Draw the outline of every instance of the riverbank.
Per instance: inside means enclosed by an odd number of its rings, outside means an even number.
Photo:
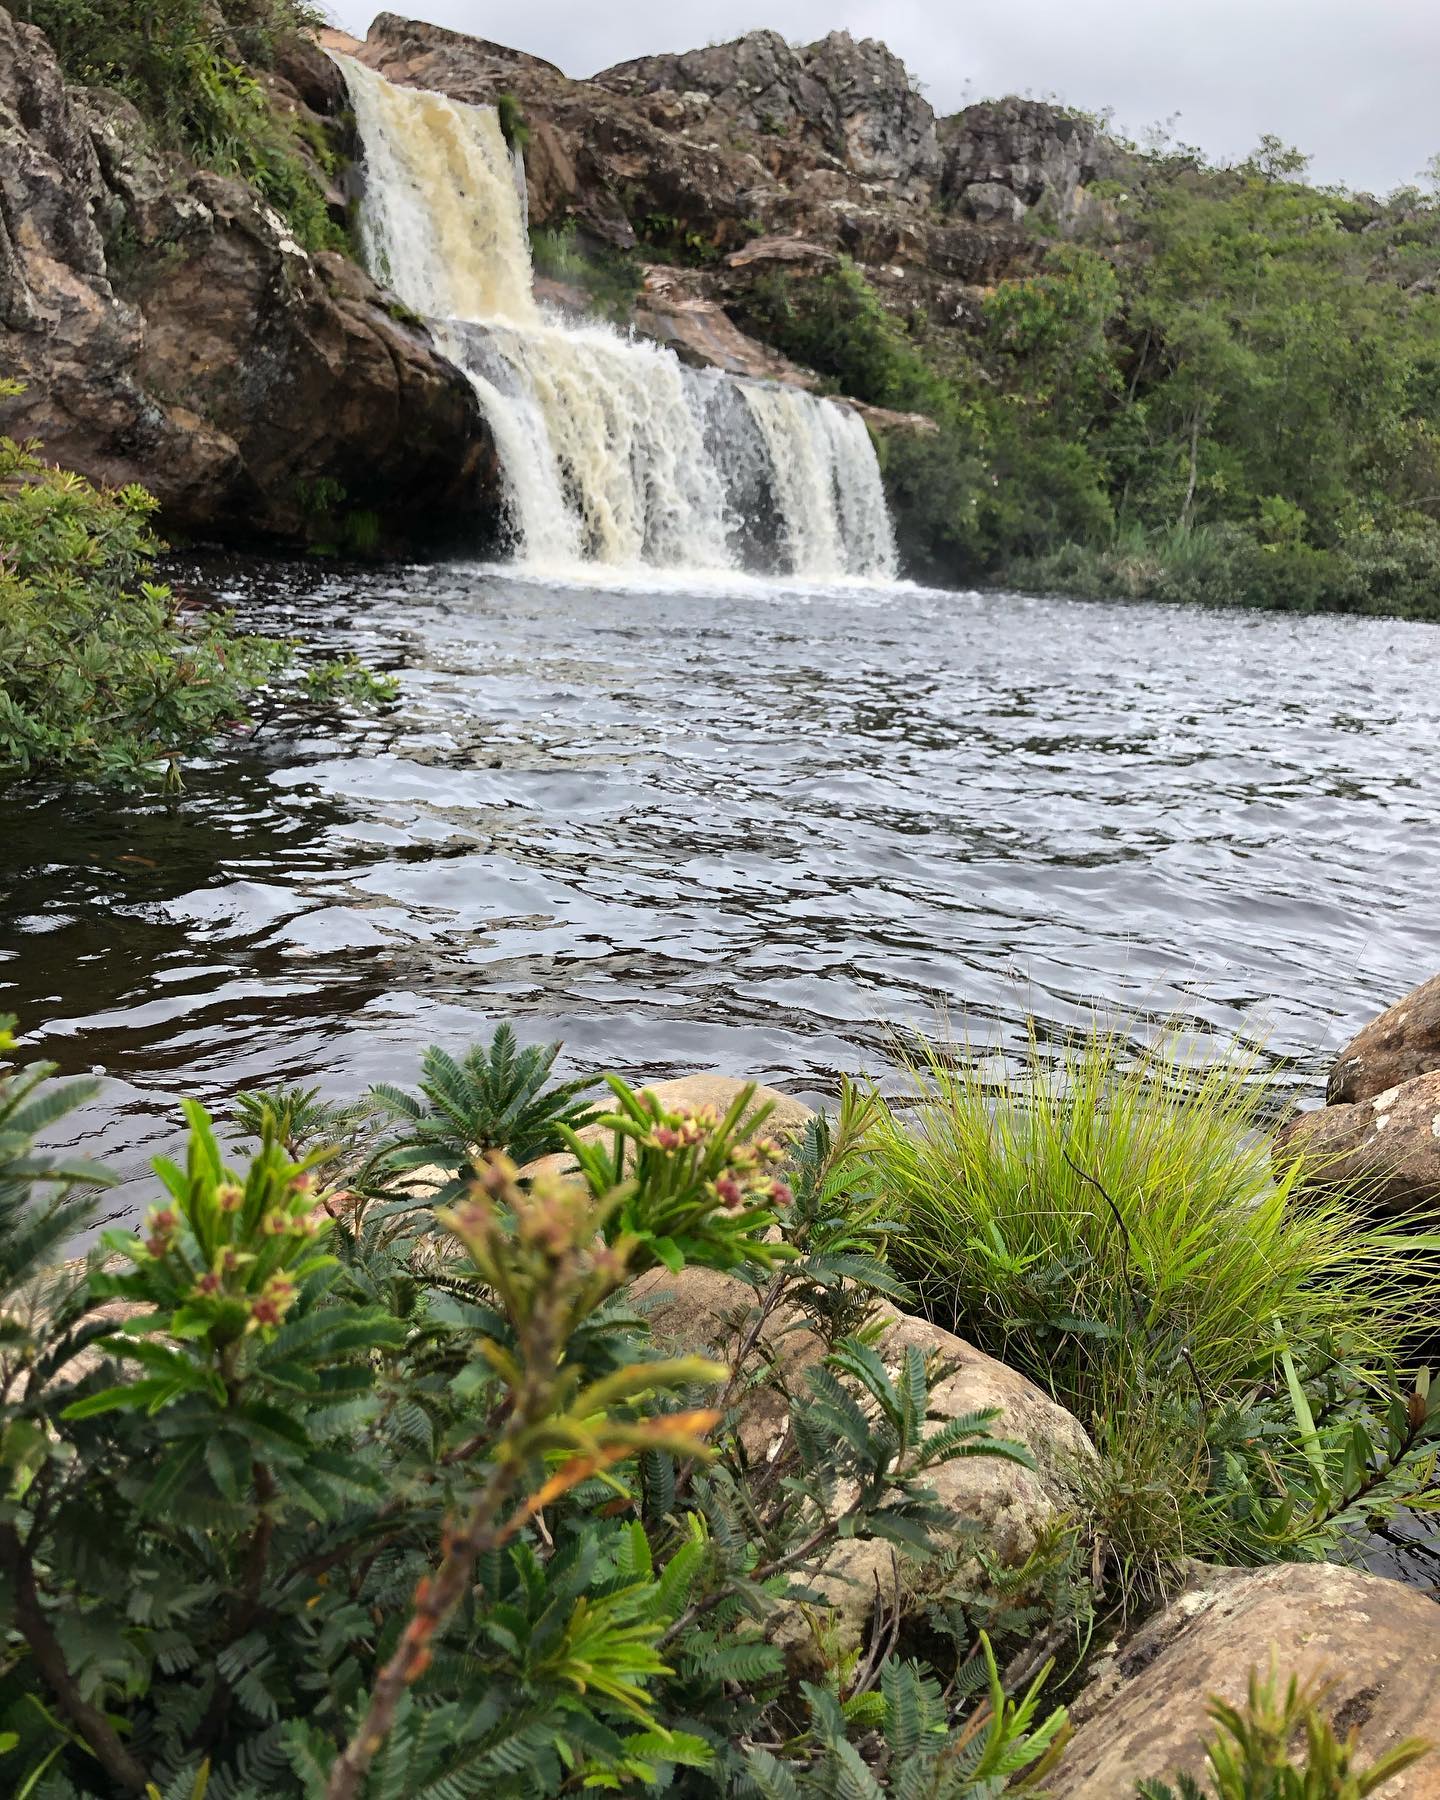
[[[1433,1598],[1333,1562],[1403,1506],[1430,1507],[1438,1409],[1394,1370],[1406,1328],[1440,1279],[1412,1239],[1403,1271],[1363,1195],[1275,1141],[1251,1067],[1079,1034],[1059,1065],[1040,1041],[1008,1077],[943,1044],[905,1069],[903,1104],[846,1084],[826,1120],[781,1094],[715,1075],[647,1085],[553,1078],[557,1047],[521,1046],[505,1026],[486,1042],[428,1049],[417,1088],[382,1084],[337,1106],[300,1087],[241,1094],[215,1129],[193,1102],[184,1166],[164,1163],[139,1229],[109,1233],[94,1258],[44,1274],[108,1173],[32,1144],[94,1092],[43,1088],[45,1069],[0,1074],[0,1181],[14,1196],[0,1223],[0,1441],[25,1460],[10,1561],[36,1599],[13,1622],[28,1649],[0,1698],[0,1753],[21,1781],[57,1765],[82,1795],[190,1780],[200,1753],[221,1786],[262,1765],[273,1796],[358,1796],[370,1767],[405,1794],[492,1755],[500,1795],[560,1794],[576,1768],[650,1792],[726,1795],[738,1780],[847,1767],[894,1794],[968,1746],[1043,1777],[1056,1800],[1099,1800],[1201,1768],[1227,1729],[1201,1709],[1206,1692],[1239,1709],[1233,1737],[1274,1730],[1276,1756],[1322,1763],[1335,1715],[1377,1777],[1423,1758],[1437,1729]],[[1383,1057],[1440,1067],[1429,984],[1341,1054],[1337,1080],[1384,1079]],[[45,1603],[83,1612],[126,1680],[88,1677]],[[524,1651],[546,1618],[615,1671],[604,1683]],[[113,1546],[102,1567],[77,1552],[104,1520]],[[137,1619],[133,1595],[164,1583],[174,1601]],[[186,1565],[199,1547],[212,1574],[195,1603]],[[989,1671],[989,1707],[971,1702],[970,1666]],[[198,1746],[175,1713],[212,1719]],[[543,1732],[505,1722],[522,1701]]]
[[[1440,620],[1440,536],[1424,530],[1373,530],[1333,547],[1317,548],[1297,541],[1266,541],[1241,528],[1205,527],[1187,533],[1133,534],[1112,548],[1073,544],[1007,565],[1002,587],[1096,599],[1144,599],[1171,603],[1246,607],[1308,614],[1322,611],[1429,621]]]

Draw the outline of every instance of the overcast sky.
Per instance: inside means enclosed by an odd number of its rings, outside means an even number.
[[[1221,160],[1243,156],[1267,130],[1312,154],[1314,178],[1382,192],[1413,179],[1440,147],[1440,0],[986,0],[690,0],[683,6],[662,6],[655,0],[431,0],[397,0],[391,7],[544,56],[577,77],[645,52],[689,49],[764,25],[804,42],[840,27],[885,40],[921,80],[938,113],[1009,92],[1059,98],[1087,109],[1113,108],[1117,126],[1136,138],[1178,112],[1173,135]],[[369,0],[327,0],[338,24],[362,37],[378,6]]]

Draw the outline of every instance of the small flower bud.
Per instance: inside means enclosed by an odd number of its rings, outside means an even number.
[[[242,1188],[233,1183],[223,1183],[215,1189],[215,1198],[219,1209],[222,1213],[231,1214],[239,1210],[243,1203],[244,1196]]]

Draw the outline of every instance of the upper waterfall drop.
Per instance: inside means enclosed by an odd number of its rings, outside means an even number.
[[[527,563],[560,569],[585,561],[676,570],[729,572],[761,561],[804,579],[893,580],[897,557],[873,446],[858,414],[797,389],[687,369],[670,350],[630,338],[597,321],[575,326],[548,316],[535,300],[521,166],[505,141],[495,109],[456,101],[441,93],[397,86],[359,62],[341,56],[363,147],[364,190],[359,216],[360,243],[373,274],[432,324],[444,348],[471,380],[491,423],[504,472],[516,554]]]

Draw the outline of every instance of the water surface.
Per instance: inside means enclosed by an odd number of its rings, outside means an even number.
[[[1433,626],[893,589],[786,589],[736,579],[689,591],[531,578],[478,566],[366,571],[228,563],[187,573],[267,628],[308,633],[399,673],[403,699],[383,717],[290,735],[282,718],[192,773],[184,797],[31,797],[0,808],[8,875],[0,902],[0,1009],[18,1012],[38,1052],[109,1079],[85,1126],[90,1147],[133,1175],[173,1132],[175,1097],[188,1091],[220,1106],[245,1085],[312,1079],[338,1094],[380,1078],[409,1081],[425,1042],[461,1045],[509,1017],[527,1038],[563,1036],[569,1062],[653,1077],[705,1067],[757,1076],[806,1095],[831,1094],[841,1073],[880,1070],[895,1027],[934,1021],[939,1003],[975,1034],[1073,1025],[1096,1003],[1143,1021],[1174,1013],[1205,1038],[1258,1035],[1309,1089],[1350,1029],[1440,965],[1440,783],[1436,767]]]

